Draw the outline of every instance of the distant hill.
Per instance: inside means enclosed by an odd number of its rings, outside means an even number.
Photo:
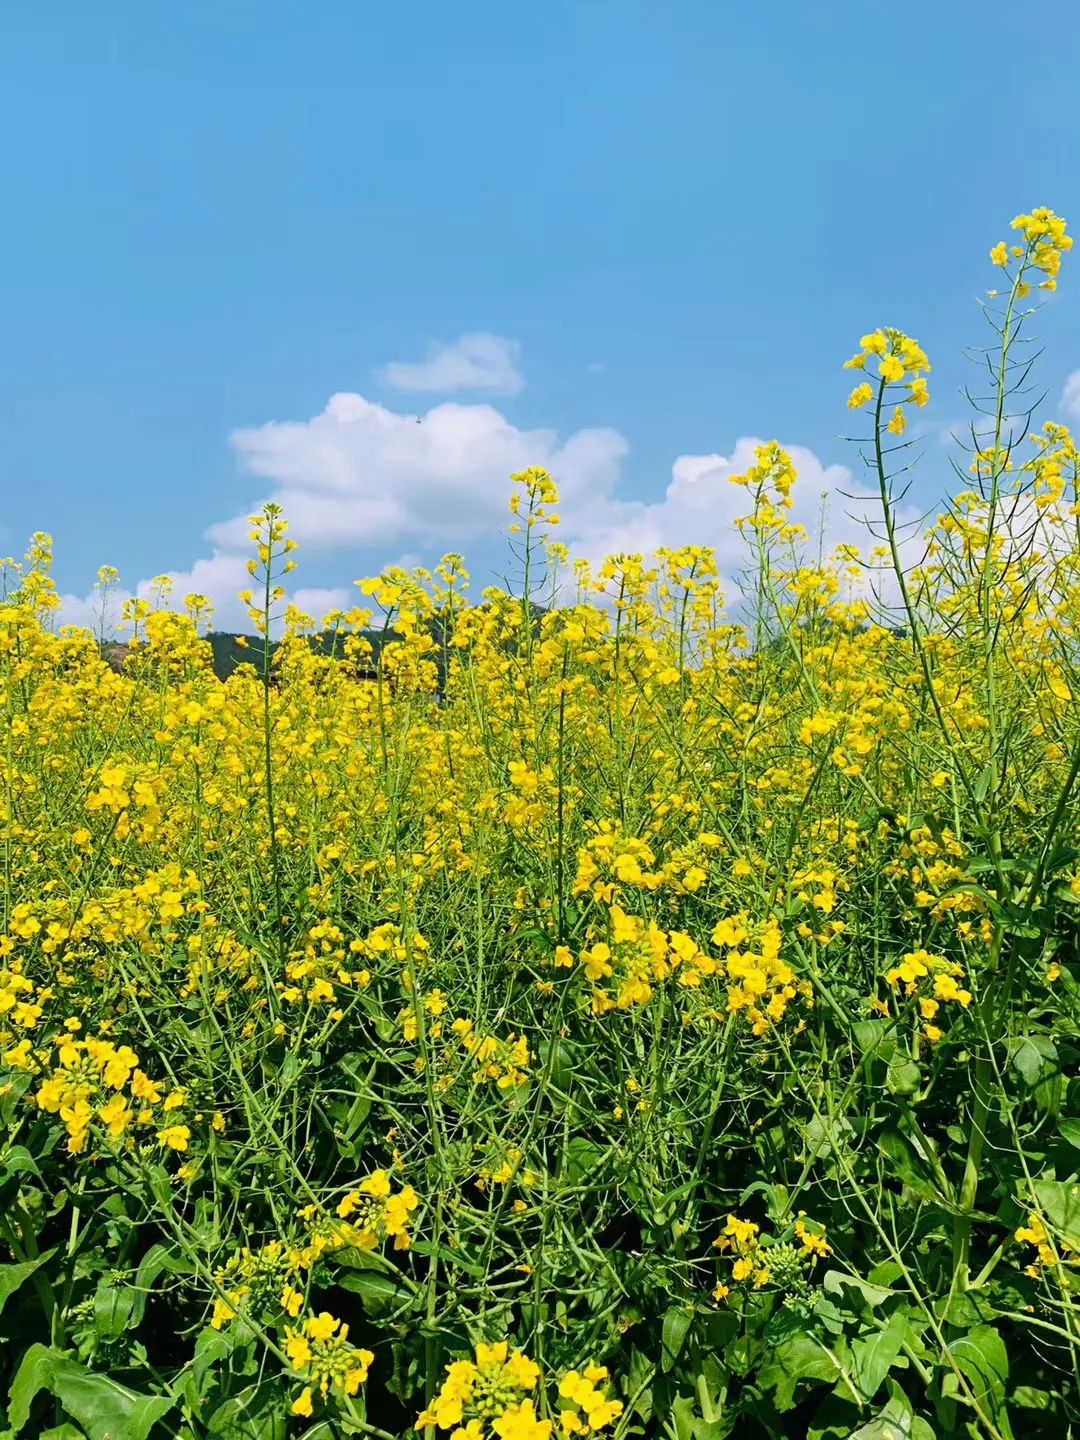
[[[221,679],[227,679],[241,664],[249,664],[262,671],[264,639],[260,636],[245,635],[229,632],[213,631],[205,637],[211,647],[215,673]],[[318,654],[343,657],[346,634],[329,630],[316,633],[308,638],[311,646]],[[364,678],[375,678],[375,662],[383,644],[398,637],[395,632],[370,629],[348,632],[349,637],[359,636],[367,640],[372,648],[373,664]],[[268,647],[272,656],[279,642],[271,640]]]
[[[204,638],[211,647],[214,672],[220,680],[228,679],[240,665],[251,665],[258,671],[262,670],[264,641],[261,636],[233,632],[211,631]],[[373,648],[370,669],[359,674],[358,678],[376,679],[378,657],[383,645],[401,638],[398,632],[370,628],[357,631],[340,632],[329,630],[318,632],[307,638],[318,654],[343,657],[345,638],[363,637]],[[437,666],[440,692],[447,674],[448,638],[444,632],[444,621],[434,617],[429,623],[431,635],[437,646],[431,657]],[[121,671],[130,652],[129,644],[107,640],[100,645],[101,655],[113,669]],[[532,609],[534,621],[537,625],[547,612],[545,607],[533,603]],[[268,645],[272,656],[279,642],[271,640]]]

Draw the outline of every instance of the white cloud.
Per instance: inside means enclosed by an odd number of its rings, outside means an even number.
[[[729,454],[681,455],[674,462],[665,492],[653,501],[625,498],[620,493],[622,464],[630,449],[625,437],[611,428],[584,429],[563,437],[551,429],[520,429],[490,404],[448,402],[429,409],[421,420],[355,394],[335,394],[321,413],[302,421],[273,422],[236,431],[230,440],[246,472],[269,483],[263,497],[284,507],[305,573],[317,582],[319,563],[331,554],[375,548],[386,558],[461,550],[506,532],[510,473],[535,465],[551,470],[562,495],[560,536],[575,553],[596,561],[615,552],[654,552],[657,548],[699,544],[715,548],[721,572],[730,582],[746,563],[746,550],[733,521],[748,508],[747,491],[730,483],[730,476],[749,467],[758,438],[742,436]],[[859,516],[876,514],[876,498],[857,483],[846,466],[825,464],[805,446],[789,445],[799,476],[792,515],[807,526],[815,554],[819,531],[826,554],[842,541],[866,546],[868,534]],[[245,563],[251,552],[248,517],[263,501],[207,528],[212,553],[172,576],[174,606],[193,590],[212,599],[218,629],[248,628],[244,608],[234,597],[249,584]],[[315,583],[293,593],[300,608],[318,618],[331,608],[348,608],[358,597],[346,587],[322,588]],[[63,620],[96,627],[98,597],[64,596]],[[152,582],[144,579],[135,593],[149,595]]]
[[[1071,418],[1080,420],[1080,369],[1074,371],[1067,377],[1060,402],[1063,412]]]
[[[290,600],[300,611],[319,620],[333,610],[347,610],[362,601],[357,590],[344,587],[301,587],[291,594]]]
[[[209,599],[214,609],[212,627],[222,629],[250,629],[245,608],[237,599],[237,594],[251,584],[246,565],[248,555],[215,549],[210,556],[197,559],[189,569],[162,572],[172,583],[171,595],[167,602],[168,608],[181,609],[188,594],[199,594]],[[102,614],[102,597],[95,591],[84,597],[68,594],[62,595],[59,623],[85,626],[96,632],[114,632],[124,604],[133,595],[155,601],[155,582],[159,577],[142,579],[133,590],[118,587],[110,592],[104,618]]]
[[[753,463],[761,438],[744,436],[737,440],[731,455],[681,455],[673,463],[671,480],[662,498],[652,502],[603,497],[567,508],[564,537],[574,551],[596,562],[614,552],[651,554],[661,547],[675,548],[691,544],[714,548],[721,573],[731,579],[747,562],[746,544],[734,521],[750,509],[747,490],[731,483],[731,476],[745,472]],[[859,485],[845,465],[825,465],[809,448],[794,444],[784,446],[791,455],[799,477],[793,492],[792,520],[805,525],[814,555],[819,543],[825,556],[843,542],[866,548],[876,542],[866,527],[878,515],[877,495]]]
[[[414,393],[430,392],[451,393],[463,390],[481,390],[501,394],[516,394],[524,387],[524,380],[518,368],[520,345],[516,341],[484,332],[466,333],[450,345],[430,342],[426,359],[414,363],[398,361],[389,362],[380,372],[383,381],[394,389]]]
[[[421,422],[353,393],[333,395],[324,411],[308,421],[273,423],[234,432],[231,440],[246,470],[275,483],[268,497],[284,506],[295,539],[308,550],[407,543],[451,548],[499,527],[506,514],[510,474],[534,464],[553,471],[570,504],[614,495],[619,463],[629,448],[624,437],[610,429],[581,430],[562,441],[553,430],[520,430],[493,407],[483,404],[444,403],[426,412]],[[239,550],[246,545],[248,511],[209,528],[209,538],[222,549]]]

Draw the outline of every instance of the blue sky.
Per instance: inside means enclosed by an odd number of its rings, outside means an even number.
[[[945,426],[962,417],[963,345],[982,339],[976,296],[994,281],[986,253],[1016,211],[1045,203],[1080,222],[1080,166],[1076,161],[1080,12],[1061,4],[1021,31],[1015,5],[958,1],[905,5],[550,0],[541,6],[346,3],[35,3],[13,0],[0,12],[0,121],[6,140],[0,432],[0,550],[19,549],[34,528],[55,534],[60,588],[85,595],[100,562],[116,564],[129,584],[235,550],[231,519],[283,484],[301,514],[304,586],[337,588],[386,560],[464,548],[481,574],[497,563],[495,468],[530,459],[562,465],[591,542],[651,536],[678,457],[731,457],[740,437],[776,436],[830,465],[851,464],[842,363],[866,328],[895,323],[919,337],[934,361],[934,418]],[[475,333],[506,339],[489,388],[461,388],[461,364],[433,377],[458,389],[400,390],[389,363],[412,363]],[[1040,319],[1047,346],[1040,373],[1054,403],[1080,360],[1080,279],[1067,256],[1061,290]],[[928,502],[946,481],[945,450],[931,441],[917,484]],[[335,393],[362,401],[313,426]],[[445,405],[419,441],[405,426]],[[201,578],[228,589],[232,572],[224,562]],[[699,517],[722,531],[731,518],[722,506]]]

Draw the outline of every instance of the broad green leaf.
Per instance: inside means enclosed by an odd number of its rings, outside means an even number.
[[[337,1282],[342,1288],[359,1295],[368,1313],[377,1318],[384,1316],[392,1309],[409,1303],[413,1297],[411,1292],[393,1276],[369,1270],[347,1271],[337,1277]]]
[[[94,1297],[94,1326],[97,1337],[101,1340],[115,1340],[130,1327],[138,1323],[134,1316],[135,1304],[140,1295],[133,1287],[105,1277],[100,1283]]]
[[[1005,1397],[1009,1371],[1008,1356],[1003,1340],[996,1330],[989,1326],[984,1325],[976,1327],[950,1344],[950,1348],[954,1361],[966,1379],[980,1408],[1007,1440],[1011,1440],[1011,1429],[1005,1407]]]
[[[34,1259],[23,1262],[0,1265],[0,1310],[2,1310],[6,1302],[32,1274],[48,1261],[56,1250],[50,1249]]]
[[[907,1188],[920,1198],[940,1204],[942,1199],[923,1163],[909,1140],[897,1130],[887,1130],[878,1137],[877,1143],[879,1147],[892,1162],[896,1173]]]
[[[823,1117],[815,1115],[806,1123],[803,1133],[807,1153],[816,1158],[823,1158],[833,1154],[837,1144],[845,1145],[854,1132],[854,1128],[844,1116],[833,1123],[827,1122]]]
[[[908,1056],[898,1051],[890,1058],[886,1071],[885,1083],[887,1088],[891,1093],[899,1095],[915,1094],[921,1085],[921,1071],[919,1065]]]
[[[661,1359],[662,1369],[666,1372],[672,1369],[683,1346],[693,1320],[693,1314],[680,1305],[669,1307],[664,1316],[662,1330],[662,1350]]]
[[[846,1289],[855,1289],[871,1307],[878,1305],[897,1293],[894,1289],[872,1283],[857,1276],[850,1275],[835,1269],[831,1269],[825,1273],[822,1283],[826,1292],[843,1295]]]
[[[896,1311],[889,1319],[884,1328],[875,1333],[855,1340],[852,1345],[851,1378],[863,1400],[869,1402],[874,1398],[900,1354],[902,1346],[908,1334],[908,1324],[905,1316]]]
[[[1043,1411],[1051,1409],[1054,1403],[1054,1398],[1049,1391],[1036,1387],[1020,1385],[1013,1390],[1011,1399],[1017,1405],[1023,1408]]]
[[[5,1176],[23,1173],[28,1173],[40,1178],[41,1172],[35,1159],[27,1147],[20,1145],[14,1145],[5,1153],[2,1166],[2,1171]]]
[[[131,1321],[134,1326],[141,1323],[154,1284],[161,1274],[168,1272],[173,1275],[191,1274],[189,1263],[170,1246],[159,1243],[150,1247],[139,1264],[132,1286],[135,1293],[132,1307]]]
[[[49,1391],[86,1432],[88,1440],[146,1440],[155,1423],[173,1407],[173,1401],[167,1397],[138,1395],[105,1375],[89,1371],[71,1357],[36,1343],[26,1352],[12,1381],[9,1393],[9,1421],[18,1435],[29,1420],[33,1400],[41,1390]]]
[[[1058,1129],[1062,1138],[1075,1148],[1080,1149],[1080,1119],[1066,1117],[1059,1120]]]
[[[865,1054],[872,1055],[877,1054],[886,1060],[895,1048],[895,1022],[883,1019],[869,1019],[855,1022],[852,1026],[852,1035],[859,1050]]]
[[[285,1412],[287,1405],[280,1381],[265,1381],[261,1384],[249,1386],[219,1405],[206,1420],[206,1434],[217,1440],[286,1440],[289,1428]]]
[[[1058,1053],[1052,1041],[1042,1036],[1023,1036],[1011,1041],[1009,1047],[1009,1062],[1011,1067],[1032,1088],[1045,1078],[1058,1072],[1059,1068]]]
[[[841,1377],[841,1367],[830,1349],[807,1332],[799,1332],[780,1341],[760,1366],[757,1377],[759,1386],[765,1391],[773,1390],[776,1409],[784,1412],[794,1407],[794,1393],[800,1381],[811,1380],[833,1383]]]
[[[1080,1249],[1080,1184],[1072,1182],[1041,1180],[1035,1182],[1033,1186],[1038,1205],[1055,1232],[1059,1233],[1073,1249]]]
[[[690,1396],[680,1396],[671,1404],[671,1417],[674,1423],[676,1440],[693,1440],[695,1413],[694,1398]]]
[[[580,1135],[572,1137],[566,1147],[566,1180],[575,1184],[587,1179],[594,1179],[608,1158],[609,1151]]]
[[[883,1415],[874,1418],[854,1431],[849,1432],[847,1440],[910,1440],[911,1426],[909,1418],[896,1419]]]

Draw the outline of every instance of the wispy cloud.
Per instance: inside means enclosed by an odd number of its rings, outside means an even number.
[[[516,341],[484,332],[466,333],[452,344],[430,343],[426,358],[417,362],[392,361],[382,368],[381,377],[386,384],[397,390],[413,393],[453,393],[466,390],[477,390],[500,394],[516,394],[524,387],[524,379],[518,368],[520,344]]]

